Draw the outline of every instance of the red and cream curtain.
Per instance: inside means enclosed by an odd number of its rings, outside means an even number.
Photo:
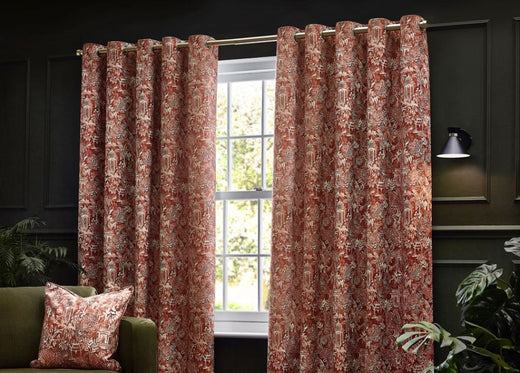
[[[79,263],[85,270],[80,276],[80,284],[93,286],[100,292],[133,284],[135,291],[134,301],[129,307],[131,315],[151,317],[157,324],[159,335],[159,372],[213,372],[213,358],[215,187],[215,128],[218,49],[204,45],[208,37],[199,35],[188,38],[189,47],[177,48],[178,39],[169,37],[162,40],[162,50],[152,49],[158,42],[151,40],[141,40],[135,45],[119,42],[109,42],[106,54],[99,54],[100,45],[86,44],[83,50],[82,75],[79,210]],[[136,51],[123,51],[128,47],[136,47]]]
[[[425,367],[431,362],[432,350],[428,349],[416,356],[406,353],[395,344],[403,323],[432,319],[431,206],[429,75],[426,32],[419,28],[419,16],[405,16],[400,21],[401,31],[388,31],[384,27],[391,22],[385,19],[371,19],[366,34],[355,34],[353,29],[362,25],[351,22],[337,23],[335,37],[323,37],[321,33],[326,27],[311,24],[305,28],[305,39],[295,40],[296,27],[281,27],[278,32],[275,125],[275,154],[273,200],[273,221],[268,368],[271,372],[411,372],[417,361]]]

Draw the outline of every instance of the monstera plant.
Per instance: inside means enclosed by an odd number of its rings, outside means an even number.
[[[45,242],[40,241],[31,231],[35,228],[44,225],[43,221],[36,217],[29,217],[18,222],[12,226],[0,228],[0,287],[15,286],[34,286],[41,285],[50,279],[50,272],[60,266],[70,268],[79,269],[76,263],[67,259],[67,248],[63,247],[51,247]]]
[[[422,372],[520,372],[520,274],[515,269],[507,280],[503,279],[503,271],[494,264],[483,264],[478,267],[461,282],[456,291],[457,306],[461,309],[461,322],[464,332],[459,336],[453,336],[439,324],[423,321],[412,324],[406,324],[402,327],[404,331],[397,339],[397,343],[406,351],[414,353],[431,342],[436,343],[441,347],[448,350],[445,360],[438,365],[427,368]],[[520,236],[506,241],[504,247],[505,251],[520,257]]]

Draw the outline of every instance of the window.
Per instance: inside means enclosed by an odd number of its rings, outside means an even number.
[[[247,334],[251,336],[267,334],[268,294],[270,267],[271,221],[273,169],[274,98],[275,80],[275,57],[219,61],[217,119],[216,241],[216,257],[215,334],[220,335]]]

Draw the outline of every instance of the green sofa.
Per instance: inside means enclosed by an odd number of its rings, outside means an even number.
[[[111,371],[101,370],[59,369],[34,369],[29,367],[30,361],[37,359],[44,313],[45,286],[39,287],[14,287],[0,288],[0,373],[47,373],[86,372],[109,373]],[[152,320],[124,316],[120,324],[118,349],[114,357],[121,365],[124,373],[157,373],[157,329],[155,324]],[[81,286],[65,286],[80,296],[91,296],[96,294],[95,289],[91,287]]]

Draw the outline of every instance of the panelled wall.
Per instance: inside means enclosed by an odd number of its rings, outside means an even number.
[[[105,44],[110,40],[135,41],[140,38],[160,38],[171,35],[186,38],[191,34],[201,33],[221,38],[274,34],[279,26],[291,25],[301,27],[312,22],[333,26],[336,21],[353,20],[364,23],[370,18],[381,17],[397,20],[404,14],[419,14],[429,21],[428,35],[431,75],[433,200],[434,312],[436,321],[453,331],[458,330],[458,316],[454,295],[457,284],[480,263],[496,263],[510,272],[514,259],[503,252],[503,241],[520,234],[520,7],[519,1],[488,2],[484,1],[359,1],[329,0],[325,2],[298,1],[250,3],[229,0],[213,2],[203,0],[198,2],[174,2],[170,5],[157,5],[150,1],[143,5],[103,5],[92,1],[76,8],[18,9],[0,28],[0,225],[10,224],[23,217],[37,215],[48,223],[39,233],[39,238],[71,248],[71,257],[77,256],[77,206],[81,59],[74,52],[86,42]],[[263,339],[222,339],[216,340],[216,372],[263,372],[265,368],[267,342]],[[448,126],[462,127],[472,135],[471,158],[456,160],[439,159],[435,157],[446,139]],[[220,59],[274,55],[275,44],[260,44],[252,46],[220,47]],[[62,273],[56,280],[62,283],[76,283],[75,273]]]

